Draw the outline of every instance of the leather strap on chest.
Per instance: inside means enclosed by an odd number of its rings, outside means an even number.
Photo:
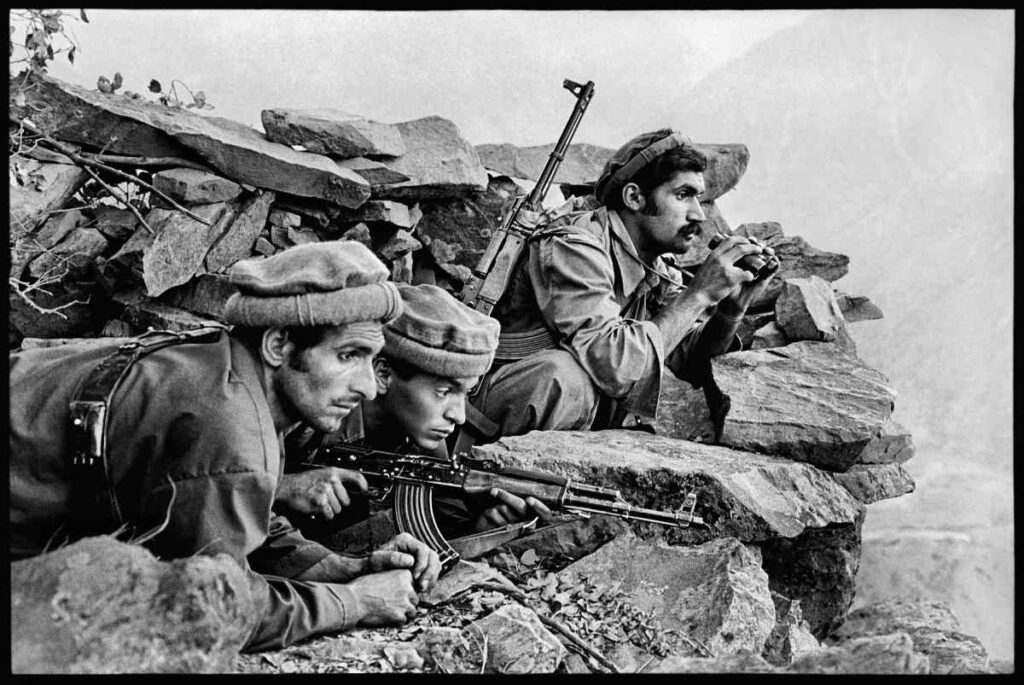
[[[171,345],[196,342],[211,342],[227,329],[221,327],[207,327],[188,331],[150,331],[121,345],[91,370],[69,403],[69,440],[71,468],[74,479],[72,512],[79,522],[121,525],[123,520],[109,476],[107,461],[107,430],[111,403],[118,387],[134,363],[147,354]]]

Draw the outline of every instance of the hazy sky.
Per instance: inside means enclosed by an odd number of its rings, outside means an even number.
[[[174,78],[205,93],[216,114],[260,127],[260,110],[275,107],[306,108],[330,107],[390,123],[437,114],[453,121],[473,144],[500,142],[529,145],[554,143],[573,104],[572,96],[561,88],[562,80],[595,81],[595,96],[575,140],[614,148],[643,129],[644,117],[668,94],[679,93],[759,40],[808,16],[807,11],[436,11],[424,12],[284,10],[87,10],[90,23],[67,22],[80,47],[73,66],[60,56],[50,71],[55,76],[94,88],[98,76],[122,72],[125,89],[144,93],[151,77],[168,87]],[[680,126],[682,121],[653,124]]]

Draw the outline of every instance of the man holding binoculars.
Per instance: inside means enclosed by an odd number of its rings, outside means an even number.
[[[594,187],[599,208],[562,214],[532,234],[525,255],[506,293],[492,313],[503,324],[495,362],[470,402],[498,427],[494,436],[523,434],[531,430],[564,430],[648,426],[655,422],[662,366],[699,388],[709,377],[710,357],[739,348],[735,332],[748,306],[765,290],[779,264],[772,249],[742,236],[721,236],[686,288],[669,271],[660,256],[667,253],[683,254],[696,244],[705,216],[700,204],[707,161],[688,137],[666,128],[634,137],[613,154]]]

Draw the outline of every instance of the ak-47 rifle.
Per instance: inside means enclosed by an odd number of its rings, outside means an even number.
[[[487,537],[490,543],[512,539],[532,529],[537,520],[448,541],[443,536],[434,517],[433,498],[435,490],[454,495],[478,495],[488,493],[491,488],[499,488],[519,497],[535,497],[553,510],[586,517],[594,513],[683,528],[693,525],[706,525],[701,517],[695,515],[696,494],[687,493],[678,512],[667,512],[637,507],[627,502],[617,490],[591,485],[545,472],[504,467],[491,460],[455,455],[446,461],[431,457],[380,451],[342,443],[334,443],[318,451],[314,463],[306,463],[305,467],[335,466],[361,472],[367,480],[373,496],[382,499],[392,493],[395,523],[399,532],[408,532],[438,553],[442,564],[442,574],[451,569],[460,558],[460,550],[479,548],[479,538]]]
[[[533,191],[528,196],[518,195],[506,213],[473,271],[475,278],[463,288],[460,296],[463,303],[485,314],[489,315],[506,290],[526,241],[534,229],[523,219],[522,210],[539,211],[543,200],[559,167],[594,92],[594,84],[591,80],[582,85],[566,79],[562,85],[576,96],[577,101],[572,113],[549,157]]]

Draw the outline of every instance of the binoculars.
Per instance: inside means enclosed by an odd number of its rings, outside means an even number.
[[[751,273],[755,276],[755,280],[764,278],[772,274],[778,270],[781,264],[778,258],[774,256],[751,254],[742,256],[734,265],[745,270]],[[716,233],[710,239],[708,243],[709,249],[714,250],[727,236],[720,233]]]

